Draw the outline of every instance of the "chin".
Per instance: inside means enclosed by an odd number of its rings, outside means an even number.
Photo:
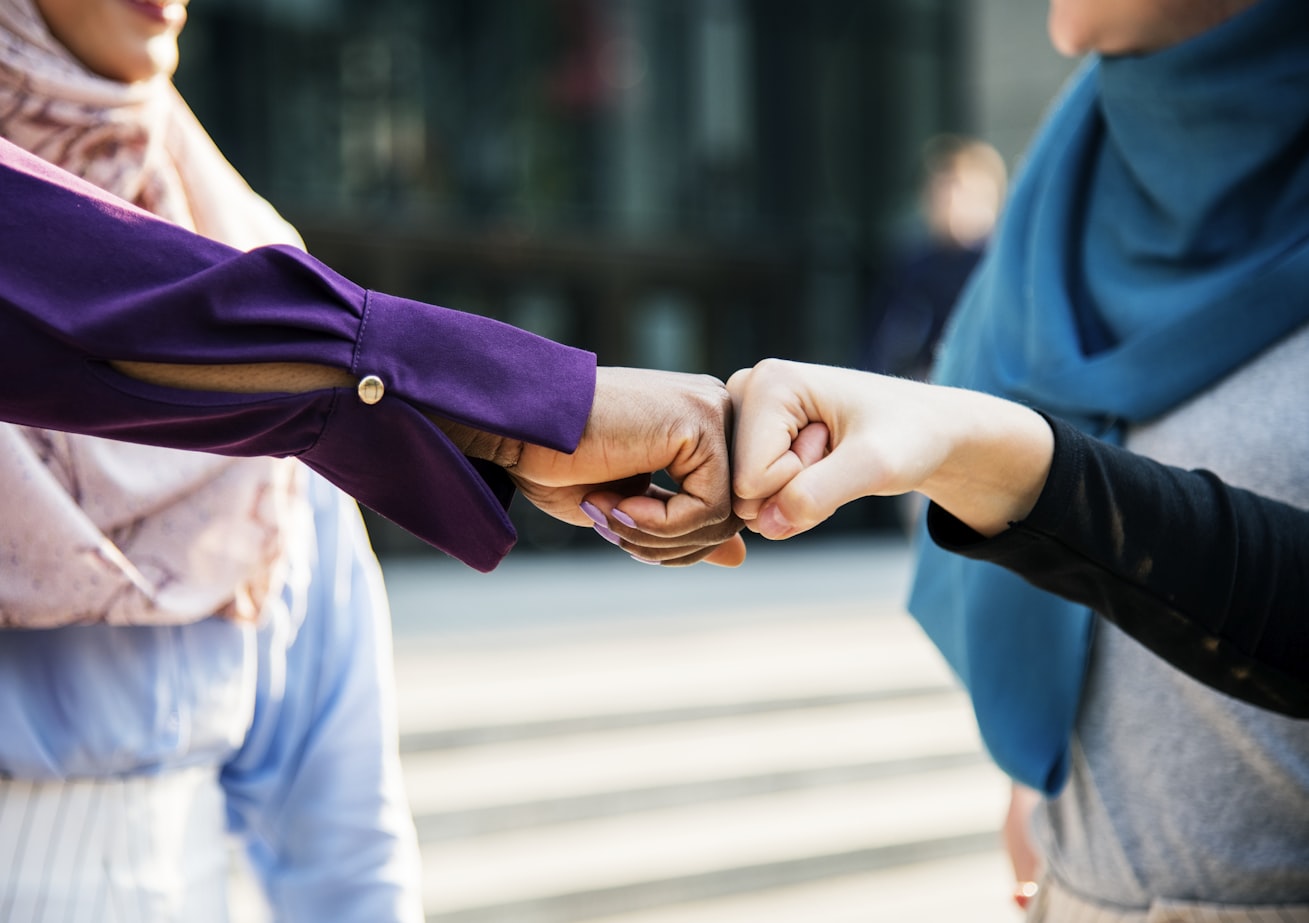
[[[175,44],[170,48],[147,48],[130,60],[123,60],[114,75],[106,75],[125,83],[136,83],[150,80],[161,76],[172,78],[179,64],[179,57]]]
[[[1078,57],[1095,50],[1095,43],[1085,30],[1074,23],[1068,23],[1052,12],[1047,24],[1048,37],[1056,51],[1065,56]]]

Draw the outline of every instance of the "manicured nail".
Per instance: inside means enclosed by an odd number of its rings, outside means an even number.
[[[603,513],[594,504],[584,501],[579,504],[582,512],[598,526],[607,526],[608,522]]]
[[[619,509],[615,508],[610,513],[611,517],[618,522],[623,525],[630,528],[636,528],[636,522],[626,513]]]
[[[633,560],[639,563],[656,566],[660,566],[660,562],[645,559],[635,555],[631,555]]]
[[[607,541],[615,545],[621,545],[621,538],[611,530],[605,526],[598,523],[592,527],[599,535]]]

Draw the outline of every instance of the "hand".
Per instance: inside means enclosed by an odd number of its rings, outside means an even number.
[[[1014,782],[1011,789],[1011,800],[1002,829],[1002,838],[1015,876],[1014,899],[1019,908],[1026,910],[1028,905],[1039,889],[1042,867],[1042,859],[1031,835],[1031,818],[1042,797],[1040,793]]]
[[[642,560],[667,564],[690,564],[701,560],[732,567],[744,561],[745,546],[738,534],[742,524],[732,513],[726,434],[733,406],[722,383],[711,377],[638,369],[600,368],[591,415],[576,452],[565,454],[468,427],[434,415],[430,417],[464,454],[503,465],[525,497],[550,515],[576,525],[601,525],[605,536]],[[298,363],[199,366],[115,361],[117,370],[142,380],[173,387],[245,393],[297,392],[334,387],[354,387],[358,382],[349,372],[324,366]],[[678,493],[651,484],[650,474],[665,470],[682,487]],[[589,514],[579,505],[587,499]]]
[[[734,567],[745,558],[745,545],[738,534],[742,523],[732,514],[727,429],[731,425],[732,402],[722,383],[713,377],[639,369],[601,367],[597,372],[596,393],[591,415],[577,449],[571,455],[527,444],[508,471],[524,497],[550,515],[567,522],[589,526],[602,517],[603,535],[640,559],[665,564],[690,564],[702,560]],[[651,484],[651,474],[664,470],[680,487],[675,493]]]
[[[733,486],[737,497],[733,508],[752,531],[780,540],[810,529],[831,516],[842,504],[863,496],[891,496],[919,490],[982,534],[995,534],[1030,511],[1044,486],[1054,440],[1045,421],[1028,408],[986,395],[845,369],[769,359],[733,375],[727,385],[736,409]]]

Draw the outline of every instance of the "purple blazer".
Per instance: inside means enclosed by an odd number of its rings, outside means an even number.
[[[565,452],[576,449],[593,403],[596,357],[492,320],[363,289],[293,247],[275,246],[240,252],[157,219],[0,139],[0,377],[0,421],[225,455],[297,457],[352,496],[436,547],[484,572],[495,567],[517,539],[506,512],[513,486],[502,470],[464,457],[424,413]],[[307,362],[381,377],[386,395],[370,406],[347,388],[300,394],[245,395],[162,388],[122,376],[106,363],[111,360],[185,363]]]

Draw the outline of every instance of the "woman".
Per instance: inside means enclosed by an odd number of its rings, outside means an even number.
[[[352,503],[292,460],[222,458],[5,425],[0,430],[0,477],[7,503],[0,529],[0,614],[7,630],[0,640],[0,770],[0,916],[11,919],[225,920],[228,876],[224,829],[240,833],[278,919],[421,920],[416,839],[401,785],[391,696],[389,620],[378,569]],[[158,216],[236,248],[299,243],[298,235],[224,161],[171,85],[185,4],[97,0],[0,0],[0,135]]]
[[[1061,51],[1091,54],[1033,142],[988,253],[954,314],[933,379],[1018,400],[1163,462],[1213,471],[1225,480],[1298,507],[1309,506],[1309,422],[1303,397],[1309,384],[1309,156],[1309,7],[1295,0],[1161,0],[1145,3],[1051,0],[1049,30]],[[1046,794],[1035,820],[1047,877],[1032,918],[1134,920],[1167,913],[1185,919],[1257,919],[1264,913],[1309,915],[1309,727],[1226,699],[1152,658],[1120,631],[992,566],[960,559],[922,539],[910,608],[967,683],[987,748],[1009,774]]]

